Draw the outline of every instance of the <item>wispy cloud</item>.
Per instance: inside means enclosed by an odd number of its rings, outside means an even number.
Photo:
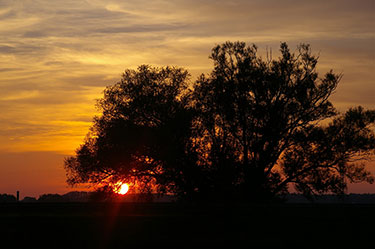
[[[212,0],[207,1],[189,0],[178,0],[174,1],[160,0],[151,1],[145,0],[70,0],[66,1],[52,0],[2,0],[0,4],[0,105],[3,114],[0,118],[1,150],[52,150],[74,151],[87,131],[89,123],[74,127],[74,120],[87,119],[95,114],[94,101],[100,97],[104,86],[117,82],[124,68],[134,68],[143,63],[157,65],[175,65],[187,67],[195,77],[202,72],[208,72],[212,66],[208,56],[213,45],[229,40],[242,40],[250,43],[255,42],[263,54],[266,47],[278,48],[280,41],[287,41],[292,47],[301,42],[311,43],[314,50],[320,54],[320,69],[325,72],[331,68],[344,73],[344,77],[334,99],[340,108],[361,104],[370,107],[375,107],[372,94],[375,90],[373,73],[375,51],[373,47],[375,37],[374,26],[374,2],[370,0],[357,1],[343,0],[325,1],[321,0],[315,1],[240,0],[234,1]],[[69,136],[69,130],[76,135],[79,129],[81,136],[63,149],[55,135],[61,131],[59,139]],[[25,147],[25,143],[17,142],[17,137],[27,137],[33,142],[42,137],[51,145],[43,146],[36,142]],[[40,133],[35,133],[36,127],[40,127]]]

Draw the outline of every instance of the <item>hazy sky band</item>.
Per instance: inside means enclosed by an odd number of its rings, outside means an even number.
[[[135,68],[142,63],[156,66],[175,65],[187,68],[192,74],[192,82],[199,73],[208,73],[213,67],[208,57],[213,46],[228,40],[234,41],[238,40],[258,44],[260,54],[265,55],[266,48],[272,48],[274,57],[278,56],[277,50],[281,41],[286,41],[293,49],[301,42],[310,43],[314,51],[320,55],[319,70],[323,73],[331,69],[345,75],[332,99],[340,110],[357,105],[374,108],[375,79],[374,75],[375,35],[374,1],[342,1],[303,1],[299,0],[279,1],[212,1],[185,0],[171,1],[144,1],[54,0],[0,0],[0,111],[0,152],[5,153],[37,152],[44,151],[61,154],[72,154],[85,136],[95,113],[95,99],[100,98],[104,87],[118,81],[124,69]]]

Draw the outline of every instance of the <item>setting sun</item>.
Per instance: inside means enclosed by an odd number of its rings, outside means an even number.
[[[128,192],[129,188],[128,184],[124,183],[123,185],[122,183],[117,192],[117,193],[123,195],[124,195]]]

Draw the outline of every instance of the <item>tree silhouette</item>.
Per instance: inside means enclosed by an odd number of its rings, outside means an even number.
[[[198,128],[201,132],[202,144],[210,144],[209,147],[200,146],[208,156],[201,160],[214,172],[213,176],[220,187],[219,192],[224,189],[262,198],[288,191],[288,183],[294,183],[297,188],[305,194],[328,191],[341,192],[345,189],[345,177],[355,181],[373,181],[363,167],[347,164],[353,156],[363,157],[363,151],[369,152],[374,149],[374,133],[367,128],[374,121],[369,112],[363,113],[362,109],[350,110],[345,117],[350,116],[354,120],[349,120],[338,115],[328,99],[336,88],[341,76],[329,71],[321,80],[316,71],[318,58],[312,55],[309,45],[299,45],[297,55],[291,53],[287,45],[283,42],[280,47],[281,57],[277,60],[263,61],[256,53],[258,48],[240,42],[234,43],[227,42],[214,48],[211,55],[215,68],[209,77],[201,76],[196,85],[194,93],[198,109],[201,113]],[[328,127],[322,127],[318,123],[329,118],[336,118]],[[352,126],[350,122],[354,123],[361,122],[362,127]],[[349,136],[344,140],[340,140],[341,136]],[[343,143],[340,150],[335,150]]]
[[[4,203],[17,202],[17,198],[13,195],[5,194],[0,194],[0,203]]]
[[[257,199],[266,199],[288,192],[290,186],[306,195],[329,192],[341,193],[345,191],[347,181],[355,182],[366,181],[372,183],[374,179],[361,163],[362,159],[371,159],[375,148],[375,136],[374,131],[375,111],[366,111],[360,107],[350,109],[344,114],[339,114],[328,99],[339,83],[341,76],[330,71],[320,79],[316,70],[318,58],[312,54],[309,45],[301,44],[294,55],[284,42],[280,47],[281,57],[275,60],[270,59],[264,60],[258,56],[256,46],[247,46],[242,42],[227,42],[213,48],[210,58],[214,61],[214,68],[210,75],[201,75],[193,86],[193,90],[188,90],[188,72],[179,68],[152,68],[148,66],[140,66],[137,71],[126,70],[120,83],[107,87],[99,104],[103,115],[95,118],[93,126],[84,143],[77,151],[75,156],[66,159],[65,166],[70,184],[86,182],[108,185],[120,181],[133,182],[138,188],[147,191],[172,192],[186,199],[248,198]]]
[[[189,142],[191,138],[191,122],[193,115],[193,110],[191,109],[190,92],[187,87],[187,83],[189,75],[187,71],[180,68],[154,68],[144,65],[135,70],[126,70],[120,82],[105,89],[104,98],[99,101],[98,105],[102,112],[102,116],[94,118],[94,124],[84,143],[76,152],[76,156],[65,159],[65,168],[67,169],[68,183],[73,184],[85,182],[102,185],[103,189],[111,189],[111,185],[119,181],[131,183],[144,192],[156,191],[181,193],[190,191],[192,184],[188,181],[194,181],[195,177],[191,176],[194,172],[195,164],[194,157],[190,152]]]

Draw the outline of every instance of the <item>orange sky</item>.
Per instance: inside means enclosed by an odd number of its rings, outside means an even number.
[[[95,99],[100,98],[104,87],[116,82],[125,68],[135,68],[142,63],[156,66],[175,65],[187,68],[192,74],[193,81],[199,73],[209,72],[213,65],[208,58],[212,46],[229,40],[234,41],[238,40],[258,44],[260,54],[265,54],[266,48],[272,48],[276,57],[280,41],[286,41],[293,49],[300,42],[310,43],[314,51],[320,54],[319,70],[323,73],[331,69],[345,75],[331,101],[342,111],[351,106],[361,105],[367,108],[375,108],[374,46],[375,42],[375,5],[373,0],[351,1],[347,0],[317,1],[284,0],[250,0],[227,1],[215,0],[200,1],[196,0],[129,0],[125,1],[117,0],[2,0],[0,6],[0,193],[13,193],[17,190],[21,190],[21,197],[26,195],[37,196],[43,193],[63,193],[72,190],[66,186],[62,158],[72,154],[82,141],[90,126],[95,110]],[[363,185],[350,186],[350,192],[375,192],[375,185]]]

